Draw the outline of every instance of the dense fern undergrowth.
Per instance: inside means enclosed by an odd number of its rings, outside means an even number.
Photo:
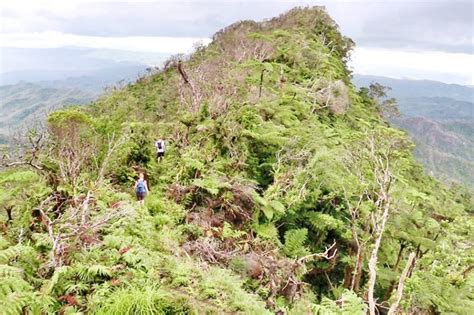
[[[0,238],[0,312],[6,314],[236,314],[363,314],[367,312],[422,314],[468,314],[473,308],[472,200],[460,187],[446,187],[426,175],[410,154],[413,146],[404,133],[391,127],[383,118],[384,103],[375,89],[355,89],[346,65],[353,42],[339,33],[337,26],[322,8],[297,8],[266,22],[241,21],[217,33],[208,47],[197,47],[193,55],[173,57],[165,66],[124,87],[114,89],[89,106],[69,108],[50,114],[45,131],[30,130],[23,145],[5,152],[3,159],[8,166],[0,174],[1,233]],[[135,202],[132,188],[138,171],[146,172],[151,191],[143,208]],[[162,137],[168,144],[165,158],[158,162],[154,156],[153,140]]]

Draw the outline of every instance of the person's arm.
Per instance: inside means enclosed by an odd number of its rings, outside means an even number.
[[[136,181],[134,187],[134,191],[136,191],[138,183],[138,181]]]
[[[147,195],[149,192],[148,183],[145,179],[144,183],[145,185],[144,184],[146,191]]]

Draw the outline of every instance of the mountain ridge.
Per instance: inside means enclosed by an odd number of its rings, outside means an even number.
[[[464,101],[472,101],[474,98],[474,87],[470,86],[451,83],[447,83],[431,80],[403,79],[391,78],[382,76],[368,75],[354,74],[354,83],[357,85],[366,85],[371,82],[377,82],[381,84],[392,88],[392,91],[387,91],[389,96],[408,97],[419,97],[417,96],[428,97],[436,96],[445,97],[450,97],[457,100]],[[397,94],[392,94],[393,90],[397,90]]]
[[[465,271],[472,259],[468,235],[473,226],[469,196],[458,187],[446,187],[425,174],[412,155],[413,144],[402,131],[392,128],[382,115],[383,105],[375,90],[354,88],[346,63],[354,43],[339,32],[337,25],[322,7],[296,8],[266,22],[238,21],[215,34],[209,46],[198,47],[192,55],[171,58],[162,70],[147,74],[134,82],[115,89],[87,106],[69,107],[49,114],[45,133],[30,134],[31,141],[18,149],[21,155],[1,157],[7,171],[0,173],[1,222],[8,228],[0,230],[0,306],[12,313],[27,312],[113,314],[192,314],[196,313],[289,314],[375,314],[389,305],[393,310],[413,314],[432,311],[466,314],[474,307],[469,287],[473,274]],[[151,189],[142,207],[134,199],[137,172],[142,172]],[[153,142],[160,137],[168,143],[164,159],[156,160]]]

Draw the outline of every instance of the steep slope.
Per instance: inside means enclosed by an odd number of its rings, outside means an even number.
[[[473,134],[465,131],[463,135],[463,124],[472,129],[474,122],[468,122],[460,120],[434,120],[418,117],[395,118],[393,122],[401,128],[408,131],[412,136],[416,146],[414,153],[430,173],[442,180],[457,180],[466,185],[474,186],[474,141]]]
[[[251,21],[238,22],[217,33],[208,47],[199,47],[193,55],[169,60],[162,71],[151,74],[84,107],[66,109],[49,115],[47,137],[33,138],[34,148],[22,147],[19,161],[4,155],[3,164],[17,167],[0,174],[0,198],[4,211],[0,258],[0,308],[13,312],[80,312],[103,314],[283,313],[296,314],[373,314],[389,305],[409,313],[448,312],[467,314],[474,305],[469,287],[474,282],[468,267],[472,262],[470,197],[455,188],[448,189],[426,176],[411,155],[412,145],[403,132],[391,128],[382,118],[377,101],[352,86],[346,64],[353,42],[342,36],[323,8],[294,9],[277,18],[259,23]],[[146,172],[151,191],[143,208],[133,202],[133,186],[137,171]],[[153,141],[160,136],[168,142],[166,157],[160,163],[154,158]],[[403,269],[408,273],[402,304],[397,306],[395,289]]]
[[[473,162],[473,153],[472,148],[474,144],[473,132],[474,124],[474,88],[465,86],[431,81],[403,80],[372,76],[356,75],[354,82],[359,86],[367,86],[373,82],[378,82],[392,88],[387,93],[389,97],[395,97],[402,116],[391,120],[395,125],[407,131],[416,144],[415,155],[419,161],[423,163],[427,170],[442,180],[459,182],[472,187],[474,183]]]
[[[13,85],[0,86],[0,138],[2,142],[6,142],[8,136],[21,126],[30,124],[36,120],[44,120],[47,114],[53,110],[71,104],[83,104],[92,101],[98,94],[73,88],[47,88],[37,85],[23,82]]]

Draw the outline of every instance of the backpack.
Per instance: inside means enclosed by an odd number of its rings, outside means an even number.
[[[164,152],[164,141],[162,140],[160,140],[156,142],[157,151],[160,152]]]
[[[140,181],[139,179],[137,184],[136,191],[136,192],[141,193],[142,193],[146,192],[145,181],[140,179]]]

